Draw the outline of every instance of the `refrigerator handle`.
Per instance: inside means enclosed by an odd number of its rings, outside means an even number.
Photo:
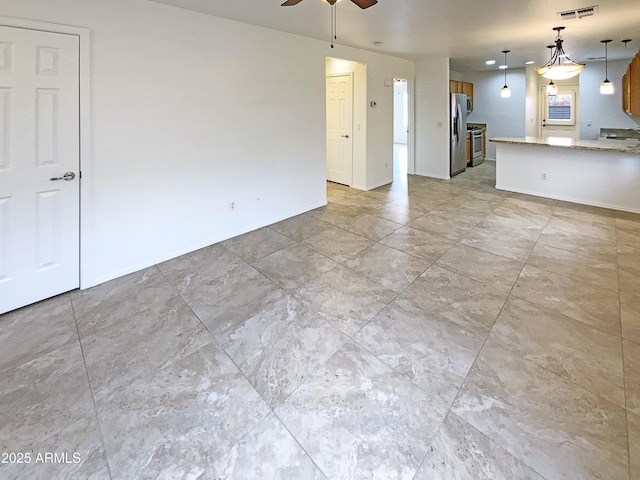
[[[458,118],[459,113],[457,103],[456,106],[456,110],[454,114],[453,123],[453,134],[458,140],[458,126],[459,116]]]
[[[460,141],[460,125],[461,111],[459,103],[456,103],[456,111],[455,124],[454,133],[458,142]]]

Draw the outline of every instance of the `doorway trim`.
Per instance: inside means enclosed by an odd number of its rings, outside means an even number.
[[[415,174],[415,105],[415,85],[414,78],[405,74],[394,74],[391,79],[399,78],[407,80],[407,92],[408,96],[407,109],[408,120],[407,147],[407,174],[411,175]]]
[[[555,136],[568,136],[562,132],[572,132],[571,138],[580,139],[580,125],[579,88],[579,84],[575,83],[557,83],[558,93],[571,93],[573,100],[573,124],[568,124],[566,129],[558,128],[563,126],[556,124],[550,124],[542,125],[546,120],[546,104],[548,96],[546,92],[546,84],[539,85],[538,90],[538,137],[543,138],[553,136],[555,130],[559,133]],[[551,130],[544,130],[545,127],[551,127]]]
[[[353,177],[354,165],[354,142],[355,138],[354,131],[354,102],[354,92],[355,88],[354,81],[354,72],[349,72],[345,73],[326,73],[326,80],[328,85],[329,79],[337,77],[350,77],[351,90],[350,94],[351,98],[351,124],[349,125],[351,137],[351,146],[349,170],[350,170],[348,184],[343,184],[352,187],[354,183]],[[329,134],[329,130],[328,126],[329,120],[329,102],[328,87],[326,90],[325,102],[326,102],[325,108],[327,124],[325,129],[326,143],[327,141],[326,152],[326,162],[328,168],[330,154],[328,146]],[[327,181],[336,181],[328,179],[328,169],[327,172]]]
[[[80,208],[80,230],[79,269],[78,276],[80,289],[91,287],[88,279],[93,278],[91,274],[92,266],[92,254],[90,236],[93,213],[89,199],[92,191],[91,158],[91,70],[90,59],[91,31],[86,28],[11,17],[0,16],[0,25],[3,26],[61,34],[74,35],[79,38],[79,91],[80,143],[79,152],[80,196],[79,200]]]

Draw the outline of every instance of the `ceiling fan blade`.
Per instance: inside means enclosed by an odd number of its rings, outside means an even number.
[[[378,3],[377,0],[350,0],[354,3],[361,8],[364,9],[368,8]]]
[[[281,6],[292,6],[296,5],[302,1],[303,0],[288,0],[281,4]]]

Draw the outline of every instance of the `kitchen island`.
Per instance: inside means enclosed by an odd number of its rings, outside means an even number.
[[[489,140],[496,143],[496,185],[497,189],[631,212],[640,213],[640,140],[578,140],[556,137],[543,138],[531,137],[493,138]]]

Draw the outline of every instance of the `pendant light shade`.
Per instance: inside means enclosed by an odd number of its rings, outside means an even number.
[[[505,58],[504,63],[504,69],[505,83],[501,90],[501,97],[503,98],[507,98],[511,96],[511,91],[509,87],[507,85],[507,54],[511,51],[507,50],[505,50],[501,52],[504,53]]]
[[[605,46],[605,80],[601,83],[600,88],[600,94],[609,95],[614,93],[614,87],[613,83],[608,80],[608,50],[607,45],[613,40],[607,39],[609,40],[600,40]]]
[[[606,80],[600,84],[600,93],[604,95],[608,95],[613,94],[615,90],[614,87],[613,83],[607,80]]]
[[[551,80],[559,80],[571,78],[577,75],[584,69],[585,65],[577,63],[571,60],[564,51],[562,44],[564,43],[560,32],[566,27],[556,27],[552,30],[558,32],[555,41],[555,49],[549,62],[543,66],[536,69],[537,73]]]

